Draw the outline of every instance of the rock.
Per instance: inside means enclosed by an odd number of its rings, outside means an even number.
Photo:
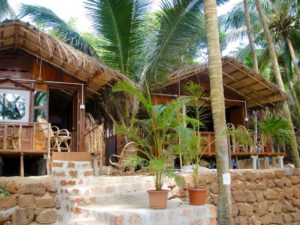
[[[291,203],[285,200],[283,201],[282,202],[282,212],[284,213],[291,212],[295,212],[296,210]]]
[[[237,206],[233,205],[232,208],[232,217],[234,218],[238,216],[238,213],[239,211]]]
[[[300,222],[300,211],[294,213],[292,213],[293,221],[294,222]]]
[[[237,181],[233,181],[231,185],[231,190],[233,191],[240,190],[244,190],[245,188],[245,184],[239,180],[235,180]]]
[[[275,184],[273,180],[268,180],[267,182],[267,186],[268,188],[272,188],[275,187]]]
[[[240,216],[236,218],[236,225],[247,225],[248,223],[248,218],[243,216]]]
[[[283,216],[280,214],[274,214],[272,217],[272,223],[277,224],[283,224]]]
[[[293,185],[298,184],[300,183],[300,177],[296,176],[292,176],[291,179],[292,184],[295,184]]]
[[[276,170],[274,173],[275,177],[278,178],[282,178],[284,175],[284,171],[282,170]]]
[[[12,225],[12,222],[11,221],[7,221],[3,224],[6,225]]]
[[[205,179],[206,184],[209,184],[213,182],[217,182],[217,174],[216,173],[214,174],[208,174],[204,177]]]
[[[272,222],[272,216],[273,216],[275,215],[267,214],[259,218],[259,221],[263,224],[271,224]]]
[[[264,199],[263,195],[261,191],[256,191],[255,193],[256,199],[258,202],[265,200]]]
[[[291,187],[292,185],[292,183],[290,179],[286,177],[284,177],[281,179],[286,187]]]
[[[293,206],[298,207],[296,208],[300,209],[300,199],[292,199],[292,202]]]
[[[4,224],[5,222],[10,220],[10,215],[0,215],[0,224]]]
[[[269,207],[268,206],[268,211],[271,213],[281,213],[282,211],[282,205],[280,201],[274,201],[274,203],[273,201]]]
[[[55,184],[49,184],[51,183],[47,184],[46,191],[52,193],[56,193],[57,191],[54,185]]]
[[[299,199],[300,199],[300,188],[294,187],[293,188],[293,197]]]
[[[17,196],[15,195],[8,195],[10,196],[6,196],[4,197],[0,196],[0,211],[6,209],[13,207],[17,205]]]
[[[53,209],[47,209],[43,211],[36,217],[36,221],[39,223],[44,224],[50,224],[56,222],[57,218],[57,214],[55,210]]]
[[[275,185],[278,187],[283,187],[284,185],[284,180],[276,179],[275,181]]]
[[[18,192],[18,187],[16,183],[12,181],[8,181],[5,185],[7,188],[9,192],[9,193],[14,194]]]
[[[284,213],[286,214],[283,214],[283,220],[286,225],[286,223],[290,223],[294,220],[293,219],[292,215],[288,214]]]
[[[267,187],[266,182],[262,180],[262,181],[257,184],[257,189],[260,190],[265,190]]]
[[[253,208],[250,204],[244,203],[238,205],[239,211],[239,215],[242,216],[252,216],[253,214]]]
[[[41,183],[36,183],[38,184],[24,184],[20,186],[19,193],[22,194],[31,194],[39,196],[43,196],[46,192],[46,185]]]
[[[256,208],[254,208],[254,210],[256,214],[256,215],[260,217],[266,215],[268,212],[268,207],[266,202],[262,202],[258,204]]]
[[[270,189],[267,190],[263,192],[263,196],[264,196],[266,200],[272,200],[279,199],[278,192]]]
[[[217,194],[218,192],[218,184],[215,182],[214,182],[210,184],[210,190],[213,194]]]
[[[236,190],[238,191],[234,191],[232,194],[233,198],[236,202],[246,202],[247,198],[244,191],[240,190]]]
[[[34,212],[33,208],[25,208],[27,209],[19,208],[21,209],[16,209],[12,215],[12,223],[15,225],[26,225],[32,222],[34,217]]]
[[[246,199],[247,202],[250,203],[254,203],[256,201],[256,197],[255,196],[252,192],[248,191],[245,191]]]
[[[261,225],[261,223],[257,217],[253,215],[250,220],[253,225]]]
[[[55,202],[54,198],[47,193],[48,194],[46,194],[42,197],[35,197],[35,202],[36,208],[51,208],[55,206]]]
[[[33,202],[33,196],[31,195],[19,195],[18,198],[18,203],[19,207],[23,208],[26,207],[32,206]]]

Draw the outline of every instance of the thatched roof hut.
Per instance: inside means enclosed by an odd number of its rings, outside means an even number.
[[[25,51],[31,55],[38,58],[60,69],[66,73],[87,84],[87,91],[97,91],[102,87],[117,80],[125,80],[129,81],[130,80],[120,73],[106,66],[97,59],[93,58],[47,34],[40,31],[28,23],[17,20],[15,21],[5,21],[0,24],[0,51],[3,51],[12,49]]]
[[[241,100],[246,102],[248,108],[259,107],[267,105],[273,105],[288,98],[287,94],[279,89],[277,86],[271,83],[258,74],[253,70],[243,65],[233,58],[225,57],[222,60],[222,68],[224,92],[226,102],[228,99],[228,105],[234,104],[232,101],[230,104],[230,100]],[[190,66],[173,72],[162,89],[154,91],[154,95],[159,96],[168,96],[184,94],[183,87],[187,82],[192,81],[199,84],[205,88],[209,96],[210,85],[209,84],[209,72],[207,63],[202,63],[204,64]]]

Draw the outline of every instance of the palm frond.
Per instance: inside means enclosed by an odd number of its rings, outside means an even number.
[[[96,52],[90,44],[82,37],[80,33],[70,26],[63,20],[59,17],[51,10],[45,7],[40,6],[36,5],[30,5],[22,4],[20,8],[20,14],[16,17],[23,18],[27,16],[35,23],[44,27],[49,31],[49,28],[52,29],[52,33],[53,33],[60,39],[64,42],[85,53],[92,56],[97,56]]]
[[[7,0],[0,0],[0,21],[7,19],[11,19],[16,17],[16,15],[14,11],[10,5]]]

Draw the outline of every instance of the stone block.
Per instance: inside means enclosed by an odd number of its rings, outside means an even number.
[[[293,192],[292,190],[293,194],[293,197],[297,199],[300,199],[300,188],[298,187],[293,187]]]
[[[300,177],[298,176],[292,176],[291,179],[292,184],[294,184],[295,185],[300,183]]]
[[[293,222],[300,222],[300,211],[296,211],[298,212],[295,212],[291,214],[293,219]]]
[[[283,224],[283,216],[280,214],[273,214],[272,219],[272,223],[275,224]]]
[[[9,192],[9,193],[14,194],[18,192],[18,186],[15,182],[11,181],[8,181],[5,185],[7,188]]]
[[[18,198],[18,206],[22,208],[32,206],[33,202],[33,195],[19,195]]]
[[[272,217],[275,215],[270,214],[266,214],[266,215],[259,217],[259,221],[263,224],[267,224],[265,225],[271,224],[273,220],[272,221]]]
[[[70,168],[75,168],[75,163],[73,162],[68,162],[68,163],[67,167]]]
[[[242,203],[238,205],[239,213],[240,216],[252,216],[253,214],[253,208],[250,204],[244,203]]]
[[[279,199],[279,196],[277,191],[270,189],[269,189],[263,192],[264,199],[265,198],[267,200],[274,200]]]
[[[6,225],[12,225],[12,222],[11,221],[7,221],[3,224]]]
[[[250,191],[245,191],[246,199],[247,202],[250,203],[254,203],[256,200],[256,196]]]
[[[231,190],[233,191],[240,190],[244,190],[245,188],[245,183],[239,180],[236,180],[232,182],[231,185]]]
[[[64,163],[62,162],[53,162],[52,165],[52,167],[63,167]]]
[[[54,185],[55,184],[49,183],[48,182],[46,189],[46,191],[52,193],[56,193],[57,191]]]
[[[31,194],[35,195],[40,196],[44,195],[46,192],[46,185],[41,183],[32,184],[32,183],[30,184],[25,184],[21,185],[19,190],[19,194]]]
[[[218,192],[218,184],[215,182],[214,182],[210,184],[210,188],[209,189],[213,194],[217,194]]]
[[[12,215],[12,223],[15,225],[25,225],[30,224],[33,220],[34,216],[34,212],[33,208],[18,208],[20,209],[16,209]]]
[[[213,174],[208,174],[205,176],[205,180],[206,184],[209,184],[213,182],[217,182],[217,174],[215,173]]]
[[[268,188],[272,188],[275,187],[275,182],[272,180],[267,180],[267,186]]]
[[[35,197],[35,204],[36,208],[51,208],[55,206],[55,200],[52,196],[47,193],[47,194],[43,195],[45,196],[39,197]]]
[[[282,178],[284,175],[284,171],[282,170],[276,170],[274,173],[275,177],[278,178]]]
[[[236,192],[235,190],[232,194],[233,198],[236,202],[246,202],[247,198],[245,192],[246,191],[238,190]]]
[[[69,176],[74,179],[75,177],[76,179],[78,175],[78,171],[74,170],[70,170],[72,171],[69,171]]]
[[[283,187],[285,185],[284,180],[277,179],[274,181],[276,186],[279,187]]]
[[[244,216],[240,216],[235,219],[235,224],[238,225],[248,225],[248,217]]]
[[[11,195],[7,196],[4,196],[6,197],[0,196],[0,211],[3,210],[13,207],[17,205],[17,196],[15,195]]]
[[[285,224],[290,223],[293,221],[293,218],[291,214],[284,213],[283,216],[283,220]]]
[[[293,206],[289,201],[285,200],[283,200],[282,203],[282,211],[283,213],[294,212],[296,211],[296,208],[294,207]]]
[[[256,190],[257,186],[256,182],[246,182],[245,185],[245,189],[248,190],[252,190],[250,191]]]
[[[268,212],[273,213],[281,213],[282,211],[282,205],[280,201],[273,201],[273,203],[272,201],[268,207]]]
[[[239,213],[238,207],[236,205],[232,205],[232,217],[234,218],[238,216],[238,211]]]
[[[250,224],[255,225],[261,225],[261,223],[258,218],[259,217],[257,217],[253,215],[250,219],[251,224],[250,222]]]
[[[36,221],[39,223],[44,224],[50,224],[56,222],[57,218],[57,214],[55,210],[53,209],[45,209],[44,211],[40,212],[40,214],[36,217]]]
[[[5,222],[10,220],[10,215],[0,215],[0,224],[4,224]]]
[[[257,190],[265,190],[267,187],[267,185],[265,181],[263,180],[261,181],[257,184]]]
[[[292,199],[292,202],[293,206],[298,207],[296,208],[300,209],[300,199]]]
[[[260,202],[258,201],[263,201],[264,199],[263,195],[261,191],[257,191],[255,192],[256,200],[256,201]]]
[[[261,202],[256,205],[258,206],[254,208],[255,214],[260,217],[266,215],[268,212],[268,206],[266,202]]]
[[[286,187],[291,187],[292,185],[292,183],[290,179],[286,177],[284,177],[281,179]]]

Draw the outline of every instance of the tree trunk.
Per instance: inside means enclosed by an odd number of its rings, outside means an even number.
[[[263,27],[264,33],[265,38],[267,42],[269,53],[269,54],[271,58],[273,69],[277,83],[279,87],[282,91],[285,91],[284,86],[284,84],[281,75],[277,58],[275,49],[269,29],[265,15],[261,6],[260,0],[255,0],[256,6],[259,16],[261,22]],[[287,120],[288,120],[291,128],[292,133],[291,138],[290,144],[291,146],[291,152],[292,154],[295,167],[300,168],[300,162],[299,155],[294,128],[292,121],[291,114],[287,102],[285,101],[283,105],[283,111]]]
[[[286,37],[286,39],[289,50],[292,61],[297,75],[297,81],[300,82],[300,70],[297,62],[297,58],[296,58],[294,49],[290,39],[288,38],[290,37]]]
[[[205,0],[204,5],[206,22],[206,26],[208,45],[208,62],[210,81],[210,93],[212,113],[214,125],[217,169],[218,173],[218,225],[228,225],[232,224],[231,207],[231,194],[230,185],[226,184],[224,177],[229,174],[229,164],[228,151],[227,138],[225,134],[226,126],[223,83],[222,74],[222,66],[219,41],[218,24],[216,4],[215,0]]]
[[[244,7],[244,11],[246,24],[247,30],[247,34],[249,42],[250,51],[252,56],[253,63],[253,67],[257,74],[258,73],[259,73],[257,58],[256,54],[255,49],[253,38],[253,36],[251,30],[251,24],[250,20],[249,11],[247,0],[243,0]]]
[[[298,100],[297,95],[294,88],[294,85],[290,80],[289,83],[290,90],[294,99],[296,105],[298,116],[300,116],[300,105]]]

